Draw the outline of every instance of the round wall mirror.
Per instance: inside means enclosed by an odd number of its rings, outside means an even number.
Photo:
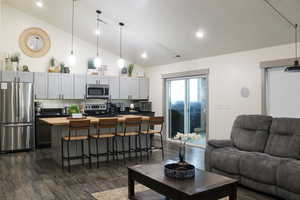
[[[47,33],[41,29],[39,28],[30,28],[25,30],[24,30],[20,36],[19,43],[21,49],[25,55],[36,58],[41,57],[48,53],[48,52],[50,48],[50,39]]]
[[[38,35],[31,35],[30,37],[29,35],[27,42],[27,46],[33,51],[38,51],[42,50],[44,46],[44,42],[42,38]]]

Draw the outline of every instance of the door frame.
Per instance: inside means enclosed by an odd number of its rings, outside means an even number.
[[[168,90],[167,87],[167,80],[174,79],[174,80],[179,79],[190,78],[197,77],[206,76],[207,82],[207,103],[206,124],[206,128],[205,126],[206,132],[206,141],[210,140],[209,139],[209,126],[210,102],[210,82],[209,69],[203,69],[199,70],[189,71],[183,72],[164,74],[162,76],[163,81],[162,82],[162,108],[163,116],[164,116],[166,120],[165,127],[165,132],[164,139],[169,142],[175,143],[179,143],[180,142],[169,138],[168,115],[167,111],[168,107],[167,98],[170,95],[167,95]],[[202,145],[190,144],[189,143],[186,145],[199,147],[204,149],[207,147]]]

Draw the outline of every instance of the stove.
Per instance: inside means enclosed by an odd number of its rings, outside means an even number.
[[[89,116],[100,116],[107,115],[111,114],[109,112],[108,105],[105,103],[101,104],[86,104],[85,107],[84,112]]]

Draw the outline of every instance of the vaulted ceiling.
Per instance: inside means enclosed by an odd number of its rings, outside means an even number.
[[[80,38],[94,44],[96,43],[95,29],[96,25],[96,8],[103,11],[102,19],[108,23],[103,25],[102,40],[103,48],[115,54],[119,54],[119,31],[118,22],[122,20],[126,25],[124,31],[124,57],[143,66],[152,66],[218,55],[235,52],[260,48],[289,43],[293,42],[293,35],[292,28],[287,24],[272,10],[266,4],[263,0],[80,0],[76,1],[77,11],[76,35]],[[71,10],[72,0],[43,0],[44,8],[38,8],[35,4],[35,0],[5,0],[8,4],[58,27],[64,31],[71,32]],[[269,0],[294,22],[300,23],[300,0]],[[195,32],[202,29],[204,35],[203,39],[195,38]],[[140,54],[147,51],[148,59],[142,59]],[[182,58],[176,58],[175,54],[180,54]]]

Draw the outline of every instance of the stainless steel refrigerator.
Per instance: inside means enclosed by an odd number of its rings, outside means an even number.
[[[0,152],[6,152],[15,151],[31,149],[33,146],[34,137],[33,134],[33,87],[32,83],[12,82],[0,82]]]

